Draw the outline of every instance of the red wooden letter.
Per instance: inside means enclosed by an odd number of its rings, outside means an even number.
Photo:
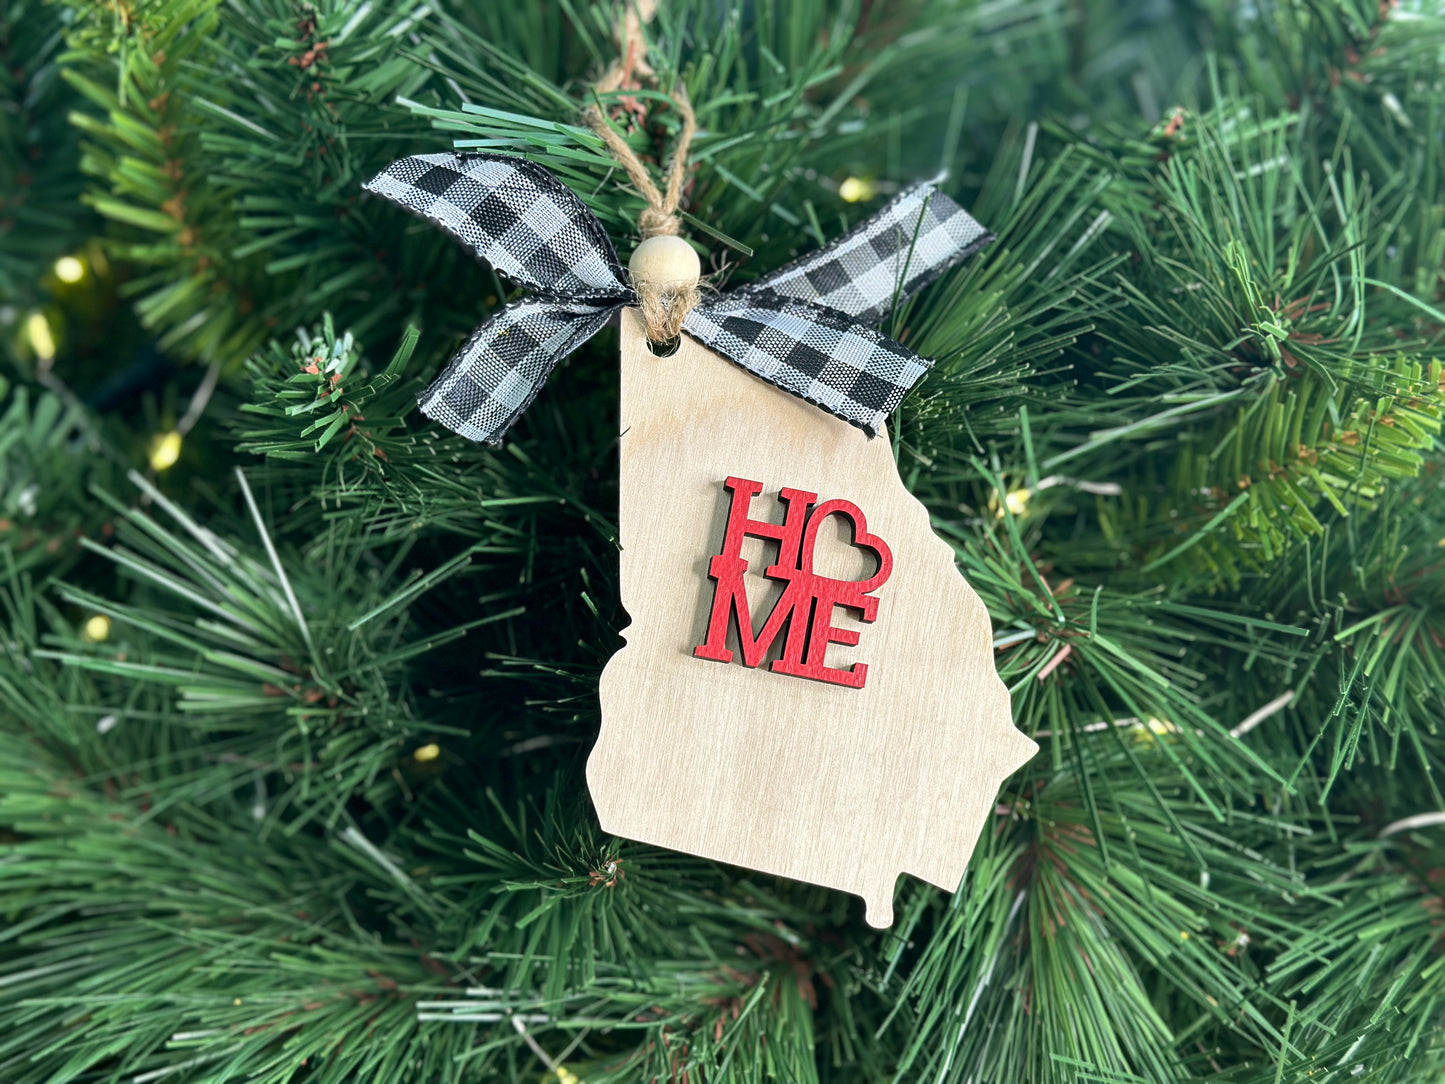
[[[730,476],[723,485],[732,494],[722,551],[710,561],[709,577],[717,583],[705,643],[694,648],[695,657],[725,662],[733,661],[733,653],[726,646],[728,629],[734,615],[745,666],[758,667],[795,607],[786,590],[761,629],[755,637],[743,574],[750,567],[740,552],[745,535],[777,541],[780,548],[779,563],[796,566],[808,508],[817,498],[815,494],[789,489],[781,490],[780,497],[787,505],[782,525],[749,518],[751,499],[762,491],[762,483]]]

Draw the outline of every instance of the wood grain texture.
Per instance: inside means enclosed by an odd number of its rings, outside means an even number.
[[[750,375],[687,337],[668,359],[651,354],[635,310],[622,313],[620,556],[622,603],[633,620],[601,679],[602,727],[586,770],[603,829],[616,835],[858,894],[872,926],[890,926],[896,877],[903,871],[950,891],[956,888],[1003,779],[1038,751],[1012,724],[1008,694],[995,672],[989,616],[898,475],[887,436],[874,438]],[[893,572],[879,591],[876,621],[849,625],[861,632],[858,645],[829,645],[828,666],[868,663],[866,688],[850,688],[692,656],[705,638],[714,585],[706,572],[721,543],[729,502],[722,484],[730,475],[763,481],[754,516],[781,519],[778,491],[786,486],[854,502],[867,516],[868,528],[893,549]],[[877,565],[840,527],[817,548],[817,569],[837,578],[865,579]],[[759,622],[777,599],[776,585],[759,574],[777,545],[749,539],[749,601]]]

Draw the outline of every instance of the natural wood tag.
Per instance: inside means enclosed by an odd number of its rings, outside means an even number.
[[[1038,747],[1012,726],[1008,693],[995,672],[989,615],[900,479],[886,435],[874,438],[753,376],[684,335],[673,357],[653,356],[635,309],[622,312],[620,485],[621,599],[633,621],[601,678],[602,726],[587,766],[588,784],[604,830],[620,836],[858,894],[870,925],[889,926],[896,878],[903,871],[950,891],[956,888],[1004,778],[1031,758]]]

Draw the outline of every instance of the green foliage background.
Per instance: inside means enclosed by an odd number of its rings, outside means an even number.
[[[1434,0],[665,0],[647,41],[662,87],[682,80],[701,120],[687,210],[739,246],[705,242],[740,282],[831,238],[876,207],[839,197],[848,176],[878,191],[935,173],[1001,240],[891,317],[887,329],[938,362],[897,416],[899,466],[993,616],[998,667],[1040,755],[1006,784],[957,894],[901,880],[893,930],[870,930],[851,897],[603,836],[581,773],[597,727],[596,680],[626,621],[616,589],[615,332],[571,358],[501,449],[478,447],[424,423],[414,398],[467,332],[513,290],[436,231],[359,190],[393,157],[456,145],[524,154],[561,174],[627,251],[640,203],[578,116],[616,48],[611,0],[476,4],[455,0],[12,0],[0,13],[0,621],[0,1079],[14,1084],[460,1081],[1425,1082],[1445,1072],[1445,800],[1434,768],[1445,765],[1445,498],[1440,485],[1445,307],[1445,10]],[[675,121],[661,100],[650,99],[632,145],[656,160]],[[54,271],[67,254],[87,271],[74,283]],[[181,438],[173,466],[155,453],[170,432]]]

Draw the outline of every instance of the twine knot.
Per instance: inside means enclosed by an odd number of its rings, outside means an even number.
[[[665,209],[649,206],[644,209],[639,217],[639,228],[644,239],[656,236],[678,236],[681,232],[681,221],[675,213],[669,213]]]

